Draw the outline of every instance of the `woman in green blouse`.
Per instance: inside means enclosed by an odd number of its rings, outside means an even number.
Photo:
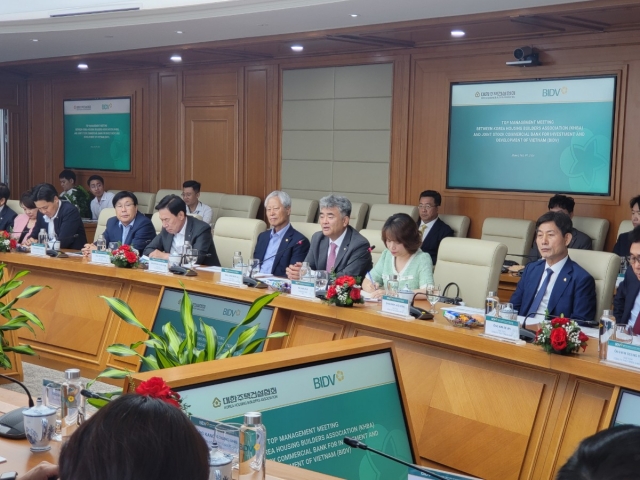
[[[385,293],[384,288],[380,288],[391,275],[397,275],[401,289],[406,286],[415,292],[425,292],[427,284],[433,284],[433,266],[430,256],[420,249],[422,241],[416,222],[407,214],[399,213],[388,218],[382,229],[382,239],[386,247],[381,256],[363,282],[362,286],[365,291],[370,293],[372,297],[380,297]]]

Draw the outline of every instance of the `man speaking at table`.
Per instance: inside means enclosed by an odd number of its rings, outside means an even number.
[[[203,265],[220,266],[213,240],[210,225],[204,222],[186,214],[186,203],[176,195],[167,195],[156,205],[162,225],[162,230],[148,245],[144,251],[144,255],[153,258],[169,259],[169,254],[181,255],[185,241],[189,241],[193,249],[198,249],[198,256],[197,263]]]
[[[565,213],[549,211],[540,217],[536,224],[536,243],[542,259],[527,265],[510,301],[521,316],[530,316],[541,321],[547,310],[552,318],[561,316],[578,320],[594,320],[596,307],[595,281],[591,275],[568,257],[568,246],[571,241],[572,220]]]
[[[335,271],[336,276],[349,275],[355,277],[363,277],[372,267],[372,260],[369,242],[353,228],[349,224],[351,209],[351,203],[346,197],[332,195],[321,198],[320,203],[320,223],[322,230],[312,236],[310,249],[305,259],[312,270],[318,270]],[[299,262],[288,267],[286,272],[289,279],[299,279],[301,263]]]

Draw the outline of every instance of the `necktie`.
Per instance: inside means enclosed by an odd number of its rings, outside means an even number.
[[[634,335],[640,335],[640,313],[639,313],[633,328],[633,331]]]
[[[326,270],[329,272],[334,268],[336,259],[336,253],[337,245],[338,244],[331,242],[330,246],[330,250],[327,261]]]
[[[422,224],[419,229],[419,233],[421,238],[425,237],[424,236],[424,233],[427,227],[427,225],[426,224]]]
[[[543,282],[534,299],[532,304],[527,313],[527,316],[533,313],[537,312],[537,311],[544,296],[550,281],[553,271],[550,267],[546,269],[547,275]]]

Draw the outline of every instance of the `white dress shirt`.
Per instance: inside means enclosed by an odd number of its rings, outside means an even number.
[[[187,207],[187,215],[197,215],[201,216],[203,221],[210,225],[211,225],[213,214],[211,207],[202,203],[203,202],[198,202],[195,210],[191,211],[189,207]]]
[[[58,214],[61,206],[61,201],[60,199],[58,208],[55,214],[51,219],[47,215],[43,215],[44,220],[48,225],[48,236],[50,240],[56,232],[55,231],[54,221]]]
[[[174,235],[170,251],[170,255],[183,255],[183,248],[185,240],[185,236],[187,223],[187,219],[185,219],[184,225],[180,231]]]
[[[112,201],[115,195],[110,192],[104,192],[99,202],[96,196],[90,203],[90,207],[92,214],[92,219],[97,220],[101,211],[106,208],[112,208],[113,206]]]
[[[548,307],[549,300],[555,284],[559,278],[561,270],[565,265],[569,257],[567,256],[552,266],[545,263],[545,267],[540,281],[537,289],[536,290],[536,294],[541,287],[547,275],[546,269],[551,268],[553,272],[545,293],[542,299],[538,309],[536,313],[539,314],[544,315],[546,310]],[[527,313],[520,312],[518,313],[522,315]],[[564,279],[559,281],[565,281]]]

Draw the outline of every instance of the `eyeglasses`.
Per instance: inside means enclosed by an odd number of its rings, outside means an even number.
[[[128,209],[134,206],[136,206],[132,203],[129,203],[125,204],[118,204],[114,207],[117,209]]]
[[[426,210],[431,209],[437,207],[437,205],[425,204],[419,204],[418,207],[421,210]]]
[[[633,265],[640,262],[640,258],[635,256],[631,256],[631,255],[626,257],[626,261],[630,264]]]

